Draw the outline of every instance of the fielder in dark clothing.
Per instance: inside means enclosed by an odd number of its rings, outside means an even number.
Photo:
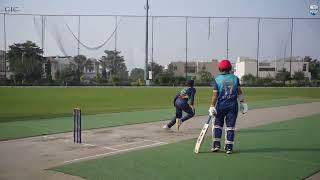
[[[196,89],[192,86],[194,86],[194,81],[192,80],[188,80],[187,83],[187,87],[183,88],[180,93],[179,93],[175,96],[173,104],[176,109],[176,114],[170,122],[164,126],[162,127],[165,129],[169,129],[175,124],[177,124],[177,129],[179,130],[180,127],[183,122],[186,121],[191,118],[195,115],[194,102],[194,98],[196,93]],[[182,118],[182,113],[183,111],[187,113],[187,115]]]

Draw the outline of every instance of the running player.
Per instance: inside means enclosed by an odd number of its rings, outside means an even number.
[[[177,129],[179,130],[180,127],[183,122],[188,120],[194,116],[195,114],[194,102],[194,98],[196,93],[196,89],[194,87],[194,80],[188,80],[186,84],[188,86],[184,88],[183,88],[180,93],[179,93],[175,96],[174,101],[173,103],[176,110],[176,114],[171,121],[167,124],[162,127],[165,129],[169,129],[175,124],[177,124]],[[182,113],[183,111],[187,113],[187,115],[182,118]]]

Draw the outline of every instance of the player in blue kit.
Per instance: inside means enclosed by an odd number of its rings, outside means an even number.
[[[244,101],[243,93],[240,87],[240,83],[238,77],[230,73],[232,67],[229,60],[220,60],[218,67],[221,74],[217,76],[213,79],[213,94],[209,110],[209,115],[215,116],[215,119],[213,133],[213,142],[211,151],[216,152],[220,150],[221,145],[220,140],[221,142],[222,131],[225,120],[226,125],[225,132],[225,146],[224,148],[227,154],[232,154],[233,147],[235,134],[235,126],[238,113],[238,99],[240,103],[240,110],[242,113],[246,113],[248,109],[247,105]]]
[[[194,87],[194,80],[188,80],[186,84],[188,86],[184,88],[175,96],[173,103],[173,104],[176,110],[176,114],[171,121],[167,124],[162,127],[165,129],[169,129],[175,124],[177,124],[177,129],[179,130],[180,127],[183,122],[186,121],[191,118],[195,115],[194,101],[195,93],[196,95],[196,90]],[[182,115],[183,111],[187,113],[187,115],[182,118]]]

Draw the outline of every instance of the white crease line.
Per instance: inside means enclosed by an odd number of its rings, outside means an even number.
[[[109,147],[103,146],[102,147],[102,148],[107,149],[118,151],[120,150],[118,149]]]
[[[143,142],[145,141],[134,141],[136,142],[127,143],[116,145],[109,146],[112,147],[117,147],[129,145]]]
[[[165,143],[167,142],[158,141],[145,139],[141,139],[144,141],[146,141],[158,143]]]
[[[42,136],[29,137],[18,139],[6,140],[0,141],[0,144],[9,143],[13,143],[22,142],[31,141],[31,142],[35,141],[39,141],[44,139],[49,140],[60,138],[63,139],[65,136],[62,137],[50,135],[46,135]],[[72,137],[71,135],[70,137]]]
[[[122,144],[110,146],[102,146],[91,144],[86,143],[82,143],[82,145],[87,146],[94,147],[94,146],[102,148],[107,149],[118,151],[119,149],[113,147],[117,147],[124,146],[134,144],[145,142],[152,142],[157,143],[168,144],[165,142],[157,141],[145,139],[142,139],[142,141],[138,141],[129,143]]]
[[[87,146],[92,146],[90,147],[97,146],[97,145],[90,144],[84,143],[82,143],[82,145]]]
[[[141,139],[141,141],[137,141],[129,143],[122,144],[109,146],[110,148],[124,146],[134,144],[145,142],[147,141],[148,142],[161,143],[166,144],[166,142],[157,141],[145,139]]]
[[[110,147],[102,146],[91,144],[86,143],[82,143],[83,146],[95,147],[107,149],[118,151],[119,149],[112,148]]]
[[[145,139],[140,140],[142,141],[137,141],[129,143],[122,144],[110,146],[103,146],[91,144],[85,143],[81,143],[80,145],[93,147],[97,147],[107,149],[118,151],[120,149],[113,148],[116,147],[124,146],[128,145],[140,143],[148,141],[150,142],[161,143],[166,143],[164,142],[156,141]],[[53,139],[58,138],[60,137],[54,136],[42,136],[47,139]],[[63,141],[68,142],[73,142],[72,140],[68,139],[62,139]],[[72,137],[71,135],[70,138]]]
[[[100,154],[95,155],[91,156],[84,157],[71,160],[67,161],[64,161],[64,163],[69,163],[78,161],[88,159],[94,158],[102,156],[104,156],[117,153],[122,152],[128,151],[141,148],[147,147],[154,146],[162,144],[168,144],[166,143],[159,142],[159,143],[150,144],[150,145],[139,146],[131,148],[123,149],[124,150],[119,150],[111,152]]]

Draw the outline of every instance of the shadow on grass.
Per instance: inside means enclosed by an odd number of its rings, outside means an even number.
[[[249,133],[267,133],[271,132],[270,133],[282,131],[290,131],[290,129],[242,129],[236,132],[237,134],[240,133],[238,134]]]
[[[238,153],[260,153],[277,152],[320,152],[320,148],[281,148],[274,147],[272,148],[263,148],[247,149],[241,149],[235,152]]]

